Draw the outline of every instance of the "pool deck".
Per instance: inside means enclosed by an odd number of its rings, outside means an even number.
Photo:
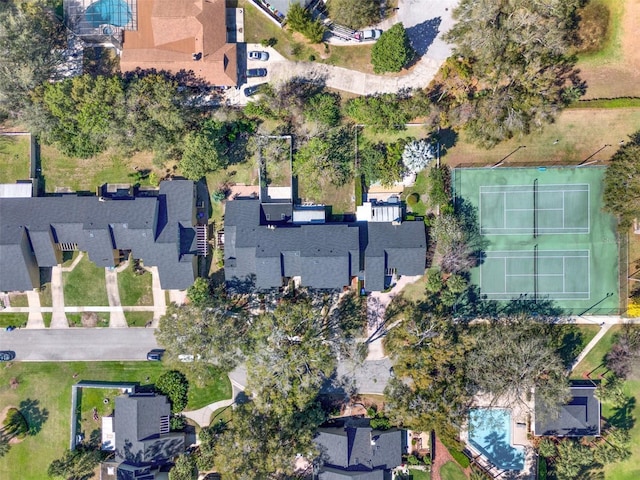
[[[524,463],[524,467],[519,473],[517,478],[524,480],[534,480],[536,471],[535,465],[536,459],[532,444],[528,438],[528,433],[530,429],[530,419],[533,419],[534,406],[532,401],[526,402],[517,402],[506,399],[502,401],[494,399],[487,395],[477,395],[474,399],[474,408],[497,408],[510,410],[511,414],[511,445],[524,447],[525,454]],[[488,459],[471,444],[469,437],[468,423],[461,428],[460,438],[466,445],[470,451],[480,458],[475,461],[482,466],[488,467],[492,466]],[[497,467],[493,467],[492,472],[501,471]],[[509,408],[505,405],[511,405]]]

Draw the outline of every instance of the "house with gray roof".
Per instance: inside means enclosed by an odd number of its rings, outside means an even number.
[[[40,197],[0,198],[0,291],[25,291],[40,287],[40,269],[53,267],[61,263],[63,252],[77,250],[87,252],[89,259],[99,267],[115,267],[122,256],[131,254],[133,258],[142,260],[146,266],[157,266],[162,289],[186,289],[195,281],[197,257],[200,253],[196,230],[205,226],[198,226],[196,220],[196,190],[193,182],[189,180],[162,181],[158,190],[135,193],[126,189],[118,189],[112,192],[103,189],[100,196],[73,194]]]
[[[573,382],[570,388],[571,398],[567,403],[557,406],[550,406],[542,401],[536,401],[534,433],[537,436],[562,436],[569,437],[598,436],[602,433],[600,421],[601,413],[601,403],[595,395],[596,386],[592,384],[582,384],[578,382]]]
[[[114,423],[115,447],[115,458],[108,463],[114,467],[117,480],[153,480],[157,478],[164,466],[185,450],[185,435],[181,432],[170,432],[169,423],[171,408],[166,396],[153,393],[133,393],[116,397],[115,402]]]
[[[405,430],[394,429],[383,431],[375,430],[367,426],[350,426],[347,421],[344,425],[326,428],[320,428],[314,441],[320,453],[318,463],[317,480],[345,480],[349,479],[366,480],[385,480],[391,478],[391,470],[402,464],[402,455],[407,449],[407,434]]]
[[[270,205],[257,199],[244,198],[227,202],[224,220],[224,244],[225,278],[228,289],[245,291],[276,289],[286,284],[288,279],[296,278],[301,286],[317,289],[339,289],[349,286],[354,278],[362,280],[367,291],[380,291],[386,288],[392,275],[422,275],[425,269],[426,247],[426,235],[424,223],[419,221],[402,222],[395,218],[391,221],[325,222],[317,214],[317,208],[312,218],[307,215],[308,206],[292,206],[292,214],[274,216]],[[293,221],[298,210],[304,213],[300,221]]]

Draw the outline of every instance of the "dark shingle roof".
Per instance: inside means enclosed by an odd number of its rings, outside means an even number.
[[[320,451],[320,457],[324,466],[353,471],[369,471],[375,469],[390,469],[394,468],[402,463],[402,430],[379,431],[366,427],[336,427],[319,429],[315,441]]]
[[[572,386],[570,390],[572,397],[570,401],[556,408],[551,408],[541,401],[537,401],[535,411],[536,416],[535,427],[535,433],[539,436],[563,436],[574,437],[600,435],[600,402],[595,396],[595,386]]]
[[[167,422],[171,412],[169,402],[165,396],[152,394],[133,394],[116,397],[114,426],[116,447],[116,460],[133,464],[162,463],[184,451],[184,433],[161,433],[160,426],[164,416]]]
[[[361,480],[385,480],[384,470],[358,471],[348,471],[336,469],[328,467],[324,467],[318,476],[318,480],[348,480],[352,479]]]
[[[0,265],[10,267],[0,269],[0,290],[6,291],[31,289],[38,286],[38,280],[27,286],[24,281],[28,262],[27,253],[23,260],[6,258],[10,249],[7,245],[20,245],[26,228],[39,267],[50,267],[57,264],[60,259],[56,251],[55,243],[77,244],[79,250],[87,252],[89,259],[99,266],[108,267],[115,265],[114,250],[131,250],[134,258],[142,259],[147,266],[157,266],[160,272],[162,287],[166,289],[185,289],[194,282],[195,233],[193,229],[194,185],[192,181],[175,180],[161,183],[158,196],[102,200],[98,197],[70,195],[53,197],[15,198],[0,198],[0,245],[8,247],[0,248]],[[12,272],[9,277],[6,272]]]
[[[255,283],[246,286],[267,289],[281,286],[283,277],[301,276],[301,285],[321,289],[338,289],[348,285],[352,276],[358,275],[361,267],[361,253],[364,249],[365,262],[366,288],[370,290],[384,290],[384,268],[395,268],[399,275],[418,275],[424,273],[426,250],[426,236],[423,222],[406,222],[399,225],[388,223],[341,223],[266,225],[261,218],[261,205],[259,199],[238,199],[227,203],[225,214],[225,278],[228,285],[240,283],[249,278],[255,278]]]

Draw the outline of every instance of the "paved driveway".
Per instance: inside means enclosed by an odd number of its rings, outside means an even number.
[[[402,22],[414,48],[419,55],[430,59],[442,61],[451,55],[451,46],[442,40],[442,35],[448,31],[455,23],[452,17],[452,13],[460,0],[399,0],[396,15],[380,23],[378,27],[387,30],[395,23]]]

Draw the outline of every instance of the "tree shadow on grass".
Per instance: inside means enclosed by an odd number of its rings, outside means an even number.
[[[19,409],[27,421],[29,428],[29,435],[35,435],[40,432],[44,423],[48,420],[49,414],[48,409],[39,407],[39,400],[31,399],[26,399],[19,403]]]
[[[628,430],[631,430],[635,424],[635,419],[633,416],[633,411],[636,405],[636,401],[635,397],[631,397],[626,400],[626,402],[619,408],[614,409],[614,413],[607,418],[606,422],[607,426]]]

